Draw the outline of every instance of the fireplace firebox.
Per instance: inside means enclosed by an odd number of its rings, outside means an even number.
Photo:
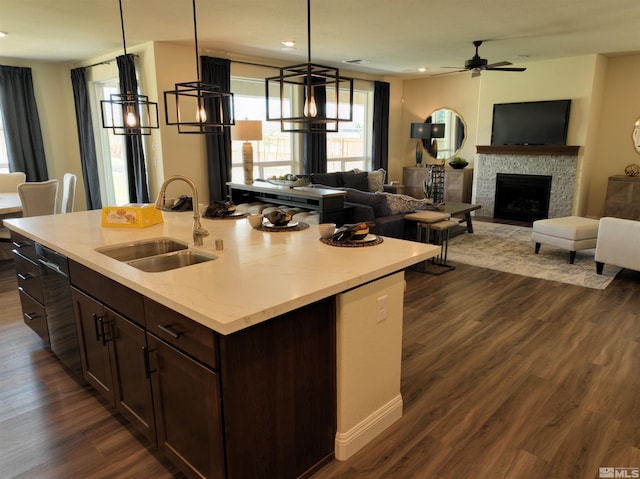
[[[552,177],[544,175],[530,175],[498,173],[496,179],[496,188],[494,208],[494,218],[522,222],[532,222],[539,219],[548,218]]]

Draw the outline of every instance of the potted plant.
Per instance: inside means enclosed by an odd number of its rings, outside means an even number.
[[[469,164],[466,160],[460,157],[454,157],[453,159],[449,161],[449,164],[452,168],[457,169],[461,169],[465,167]]]

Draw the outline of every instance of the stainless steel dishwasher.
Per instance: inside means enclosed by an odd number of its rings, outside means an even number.
[[[68,264],[67,257],[36,242],[36,250],[38,257],[39,267],[49,334],[51,350],[60,360],[78,379],[82,379],[81,361],[71,295]]]

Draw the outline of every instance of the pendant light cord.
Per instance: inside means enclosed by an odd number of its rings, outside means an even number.
[[[123,11],[122,4],[122,0],[119,0],[120,16],[121,24],[123,47],[125,58],[127,54],[126,49],[125,31],[124,26]]]
[[[193,19],[194,29],[195,47],[196,65],[197,81],[200,81],[200,71],[198,53],[198,38],[197,33],[196,10],[196,4],[195,0],[192,0],[193,8]]]
[[[310,0],[307,0],[307,15],[308,19],[307,23],[308,43],[308,63],[311,63],[311,21],[310,4]]]

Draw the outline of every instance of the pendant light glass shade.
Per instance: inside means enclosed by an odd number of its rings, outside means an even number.
[[[178,132],[188,134],[216,134],[224,132],[224,126],[231,126],[235,124],[233,94],[223,90],[221,86],[202,82],[200,76],[200,68],[198,52],[198,47],[195,0],[192,0],[197,80],[193,82],[176,83],[174,90],[164,91],[165,113],[165,121],[167,125],[174,125],[178,127]]]
[[[307,0],[308,63],[280,68],[279,76],[265,78],[266,100],[266,121],[280,121],[282,132],[338,132],[339,122],[350,122],[353,118],[353,79],[340,76],[339,69],[311,63],[310,4],[310,0]]]
[[[124,94],[111,94],[109,100],[100,100],[102,123],[103,128],[111,129],[114,135],[151,135],[151,129],[155,129],[159,128],[158,117],[158,107],[157,103],[149,101],[148,96],[139,94],[135,92],[128,91]],[[120,16],[124,55],[127,56],[122,5],[122,0],[119,0]]]

